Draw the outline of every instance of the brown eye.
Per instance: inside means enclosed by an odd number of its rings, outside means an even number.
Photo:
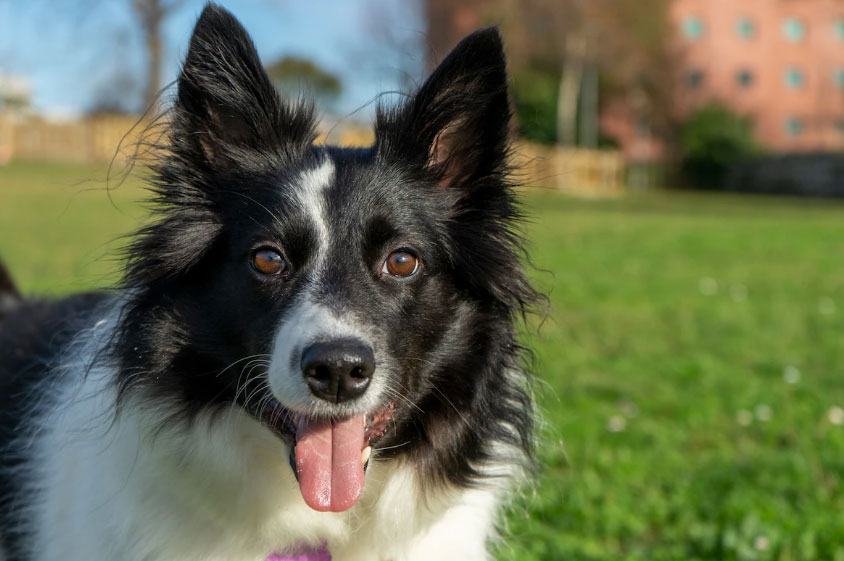
[[[252,267],[258,272],[265,275],[277,275],[283,272],[285,268],[285,263],[282,257],[277,251],[266,248],[256,250],[253,254],[251,262]]]
[[[399,250],[391,253],[386,260],[382,269],[382,273],[385,273],[395,277],[408,277],[414,274],[418,268],[418,260],[416,256],[407,251]]]

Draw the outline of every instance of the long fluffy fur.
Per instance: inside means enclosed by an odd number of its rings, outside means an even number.
[[[125,281],[118,293],[82,296],[55,303],[20,303],[0,319],[0,439],[7,476],[0,485],[0,535],[16,561],[61,555],[66,559],[260,559],[273,552],[326,543],[335,559],[484,559],[500,502],[515,474],[531,464],[532,406],[524,349],[518,342],[514,326],[538,298],[523,272],[519,211],[507,164],[509,111],[502,41],[492,28],[465,38],[406,104],[378,110],[375,145],[367,150],[314,146],[313,106],[283,102],[277,96],[244,29],[227,11],[209,4],[198,21],[180,78],[165,143],[151,182],[156,219],[138,232],[127,250]],[[390,426],[377,441],[360,503],[345,513],[318,513],[305,506],[287,461],[292,443],[271,431],[262,412],[273,401],[300,415],[336,418],[390,406]],[[358,338],[373,348],[378,366],[365,399],[330,405],[309,395],[295,366],[305,343],[330,336]],[[387,254],[400,249],[418,256],[421,272],[407,279],[393,279],[379,270]],[[276,278],[262,277],[247,266],[255,248],[270,246],[284,256],[285,274]]]

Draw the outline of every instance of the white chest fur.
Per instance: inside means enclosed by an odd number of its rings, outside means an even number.
[[[421,495],[414,472],[400,462],[372,462],[362,497],[357,505],[345,513],[318,513],[305,505],[288,463],[288,447],[248,415],[235,408],[211,418],[202,415],[189,427],[177,423],[157,433],[152,431],[170,410],[130,403],[115,421],[110,411],[114,398],[109,371],[94,369],[84,381],[74,372],[65,371],[50,414],[44,416],[33,442],[32,489],[39,497],[32,513],[37,558],[71,561],[262,561],[268,554],[309,544],[327,543],[334,561],[487,560],[486,546],[495,523],[496,492],[480,490]]]

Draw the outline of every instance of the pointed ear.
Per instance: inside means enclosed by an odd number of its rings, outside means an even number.
[[[507,89],[506,63],[500,36],[496,28],[486,28],[475,32],[463,39],[443,61],[414,96],[397,110],[379,110],[376,129],[379,154],[405,158],[414,158],[439,186],[446,188],[470,186],[480,179],[503,172],[508,146],[510,111]]]
[[[178,80],[178,93],[175,105],[174,147],[188,149],[192,156],[202,156],[213,168],[231,164],[246,152],[273,154],[311,143],[314,137],[313,106],[301,103],[296,107],[289,107],[279,98],[262,65],[250,36],[233,15],[215,4],[208,4],[198,19],[191,38],[188,53]]]

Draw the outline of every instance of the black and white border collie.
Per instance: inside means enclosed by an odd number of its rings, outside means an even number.
[[[352,149],[313,145],[315,126],[311,105],[281,101],[269,80],[248,35],[231,13],[209,4],[196,24],[167,123],[167,138],[151,179],[157,218],[137,233],[127,251],[125,279],[119,291],[80,295],[53,302],[21,299],[3,274],[0,328],[0,533],[8,561],[262,561],[268,558],[413,561],[486,560],[499,508],[513,480],[530,464],[532,405],[515,323],[537,298],[523,271],[517,209],[507,163],[510,115],[505,64],[499,32],[488,28],[466,37],[413,95],[396,107],[378,109],[373,147]]]

